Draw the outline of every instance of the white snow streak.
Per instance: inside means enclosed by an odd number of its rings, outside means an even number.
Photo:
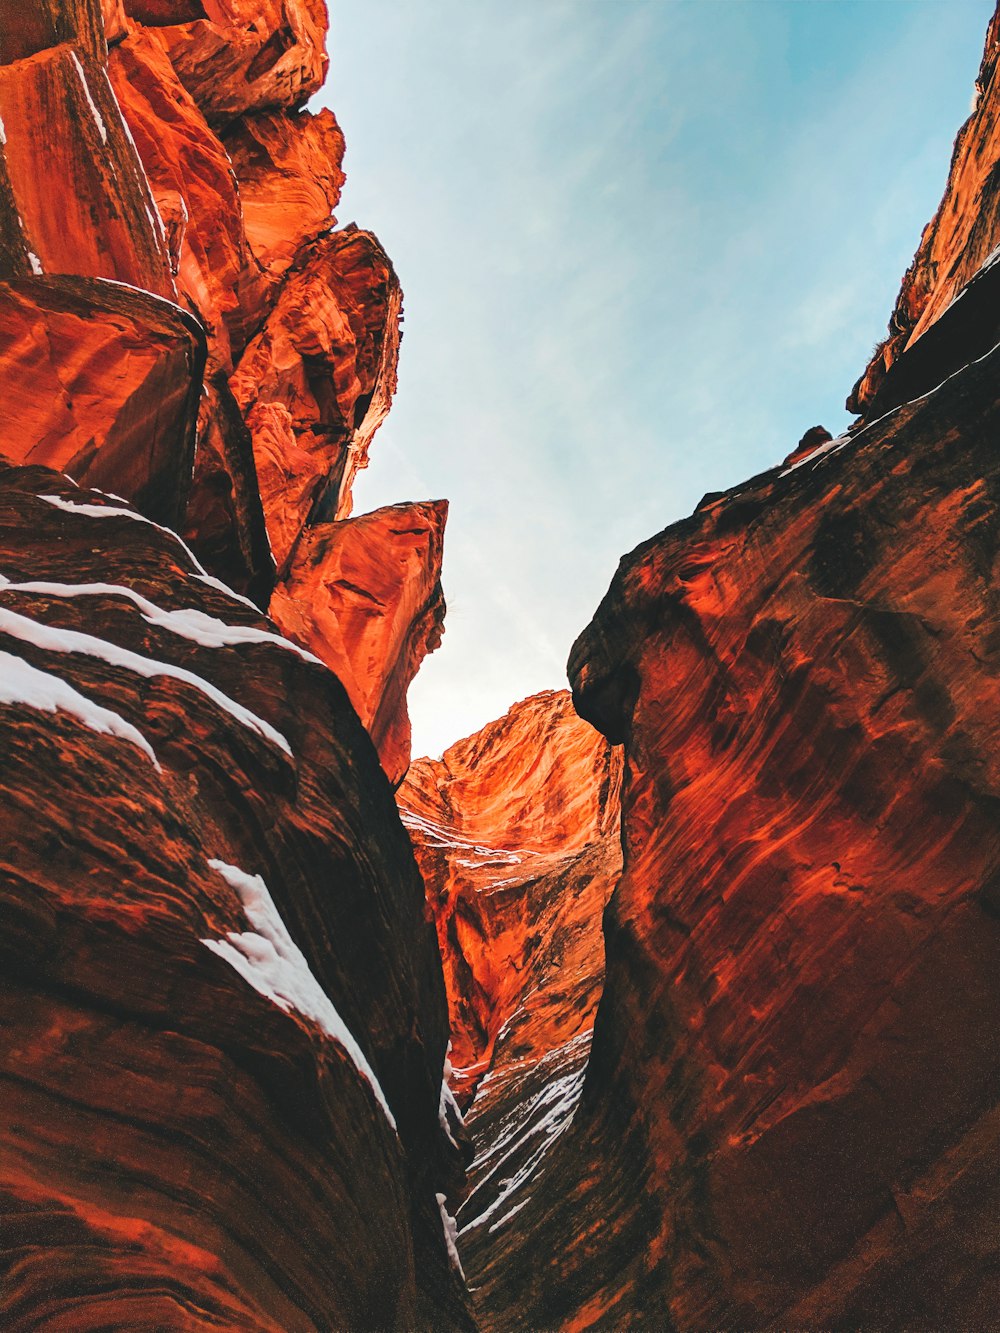
[[[108,144],[108,131],[92,95],[83,66],[75,52],[71,52],[72,59],[75,65],[88,103],[104,144]]]
[[[182,550],[195,569],[195,576],[200,581],[232,598],[260,614],[260,608],[247,598],[235,591],[207,572],[187,545],[175,532],[130,509],[111,506],[96,505],[67,500],[57,495],[41,495],[40,499],[65,511],[98,518],[122,517],[148,525],[172,538]],[[113,285],[123,286],[127,284],[117,283]]]
[[[51,713],[62,712],[72,716],[97,733],[114,737],[136,746],[160,772],[160,767],[152,748],[141,732],[114,712],[95,703],[59,677],[36,668],[17,656],[0,651],[0,704],[22,704],[37,710]]]
[[[246,626],[231,626],[219,619],[194,608],[164,610],[127,586],[101,583],[66,584],[37,581],[11,584],[0,574],[0,591],[35,593],[51,597],[68,598],[91,596],[115,596],[127,599],[141,611],[146,622],[206,647],[232,646],[243,643],[268,643],[294,653],[307,661],[322,665],[318,658],[278,634]]]
[[[285,1012],[295,1011],[315,1024],[344,1050],[370,1087],[393,1130],[398,1128],[379,1082],[363,1052],[336,1009],[312,973],[307,961],[290,936],[261,876],[249,874],[220,860],[211,859],[207,863],[236,891],[253,932],[229,932],[225,940],[202,939],[203,944],[226,961],[257,991]]]
[[[268,723],[230,698],[209,682],[184,668],[152,660],[106,641],[84,633],[45,625],[5,608],[0,608],[0,631],[49,652],[76,653],[96,658],[145,678],[165,677],[175,679],[195,688],[242,725],[282,750],[291,758],[291,749],[285,737]]]
[[[465,1281],[465,1276],[457,1247],[458,1229],[454,1218],[448,1213],[446,1205],[446,1195],[442,1193],[435,1194],[441,1215],[445,1241],[450,1262]]]

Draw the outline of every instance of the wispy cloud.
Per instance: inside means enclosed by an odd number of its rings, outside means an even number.
[[[416,749],[435,751],[537,688],[561,685],[568,648],[594,610],[624,550],[689,511],[698,498],[776,461],[818,420],[835,430],[844,423],[843,398],[884,326],[899,279],[944,183],[952,137],[965,113],[991,4],[986,0],[945,5],[672,3],[651,0],[432,0],[341,0],[333,7],[332,72],[327,94],[348,135],[348,185],[341,213],[377,230],[397,264],[407,298],[398,400],[356,490],[358,507],[442,495],[451,499],[444,582],[452,610],[443,648],[424,665],[411,694]]]

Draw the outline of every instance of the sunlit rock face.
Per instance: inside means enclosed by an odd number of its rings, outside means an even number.
[[[620,755],[574,712],[568,692],[547,691],[516,704],[505,716],[448,749],[440,760],[415,760],[397,797],[426,881],[438,931],[451,1009],[452,1056],[455,1089],[466,1103],[491,1063],[500,1033],[509,1048],[531,1049],[535,1059],[586,1027],[599,991],[603,964],[599,919],[620,865],[617,836],[621,772]]]
[[[405,695],[425,656],[440,645],[446,612],[440,574],[448,503],[441,501],[386,507],[350,520],[317,524],[306,529],[272,598],[272,615],[287,636],[309,648],[334,669],[378,749],[384,769],[394,784],[401,782],[410,763],[410,726]]]
[[[988,28],[981,68],[976,83],[972,112],[956,138],[948,181],[938,211],[925,229],[917,253],[904,278],[890,322],[887,338],[878,346],[848,400],[847,407],[870,418],[927,389],[975,356],[987,352],[1000,338],[992,292],[975,320],[965,316],[961,322],[964,347],[955,347],[952,329],[922,347],[920,357],[910,356],[904,383],[895,386],[891,372],[905,349],[912,351],[978,273],[993,264],[1000,241],[1000,85],[996,63],[1000,54],[1000,15],[995,15]],[[913,377],[917,367],[930,374],[929,382],[917,383]]]
[[[4,1327],[302,1329],[466,1326],[461,1289],[450,1268],[436,1196],[460,1181],[459,1158],[439,1118],[448,1015],[433,926],[426,920],[422,885],[377,755],[338,681],[323,665],[280,636],[255,608],[203,574],[177,538],[100,492],[82,491],[46,468],[22,468],[0,474],[0,792],[4,837],[0,860],[3,968],[1,1243],[7,1267],[0,1303]]]
[[[449,748],[440,761],[415,761],[397,797],[426,882],[438,932],[451,1010],[451,1083],[463,1106],[475,1154],[469,1169],[469,1194],[458,1214],[459,1248],[481,1320],[490,1320],[489,1273],[492,1263],[502,1263],[505,1243],[534,1190],[543,1161],[569,1122],[579,1100],[604,970],[601,914],[621,870],[619,831],[621,755],[575,714],[566,691],[542,693],[523,701],[474,736]]]
[[[1000,510],[1000,349],[852,436],[829,441],[715,499],[627,556],[569,660],[576,707],[612,742],[625,744],[624,874],[605,914],[606,977],[582,1099],[537,1166],[518,1215],[491,1235],[469,1235],[465,1254],[484,1328],[984,1329],[994,1323],[1000,1193],[1000,1049],[994,1019],[1000,999],[1000,748]],[[552,1083],[553,1106],[571,1089]]]
[[[448,1007],[433,922],[374,738],[395,781],[409,761],[405,686],[440,635],[443,504],[407,505],[349,524],[351,481],[392,398],[402,296],[389,261],[369,232],[333,231],[343,143],[332,115],[299,109],[323,77],[326,12],[319,0],[266,6],[178,0],[47,0],[11,9],[0,24],[0,821],[0,1004],[6,1040],[0,1044],[0,1324],[5,1329],[472,1329],[451,1236],[463,1184],[464,1136],[445,1087]],[[379,625],[325,585],[348,570],[382,603]],[[297,645],[262,614],[277,583],[283,616],[310,627]],[[260,421],[277,423],[275,452],[262,445]]]

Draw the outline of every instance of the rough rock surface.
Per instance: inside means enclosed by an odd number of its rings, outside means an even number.
[[[343,183],[344,138],[332,112],[325,108],[316,114],[279,112],[245,117],[225,133],[224,143],[238,181],[247,237],[257,259],[271,275],[281,275],[292,264],[300,247],[330,230]]]
[[[325,235],[306,247],[287,276],[276,304],[261,332],[249,345],[231,382],[253,437],[257,472],[271,543],[279,569],[291,550],[305,523],[346,517],[351,513],[351,485],[358,469],[366,465],[369,442],[387,413],[395,390],[402,299],[399,283],[388,257],[371,233],[351,228]]]
[[[376,751],[343,686],[320,660],[288,640],[231,584],[266,607],[276,578],[250,431],[230,381],[253,341],[254,369],[285,414],[308,442],[306,478],[290,487],[289,515],[270,491],[267,515],[283,553],[350,546],[387,592],[383,633],[357,639],[394,657],[365,667],[384,692],[368,721],[397,765],[403,750],[405,684],[439,630],[442,505],[406,508],[427,524],[424,555],[403,560],[403,534],[369,522],[338,536],[353,473],[392,397],[401,295],[388,261],[368,233],[331,234],[343,146],[331,115],[295,114],[324,72],[325,7],[318,1],[45,0],[7,9],[0,32],[0,458],[0,564],[0,1027],[0,1322],[5,1330],[208,1329],[472,1329],[446,1209],[462,1196],[464,1141],[446,1091],[447,1006],[434,930],[413,856]],[[322,295],[316,321],[286,335],[281,320],[305,287]],[[316,591],[299,564],[284,569],[283,610]],[[252,200],[253,249],[223,126]],[[274,200],[284,188],[293,202],[282,236]],[[167,526],[184,529],[208,570]]]
[[[596,1003],[603,967],[599,917],[620,865],[618,834],[621,756],[574,713],[568,691],[547,691],[514,705],[505,716],[450,747],[439,760],[417,759],[396,795],[427,885],[437,926],[450,1004],[454,1087],[467,1102],[490,1064],[498,1034],[503,1030],[511,1047],[529,1044],[538,1056],[577,1034]]]
[[[421,882],[372,746],[332,673],[278,636],[256,610],[202,574],[177,539],[97,492],[79,492],[57,473],[29,467],[0,475],[0,676],[4,1007],[2,1173],[3,1327],[201,1327],[215,1324],[274,1330],[465,1325],[460,1288],[451,1280],[436,1194],[455,1185],[459,1164],[438,1117],[448,1018],[433,928],[425,920]],[[263,879],[275,907],[266,907],[227,866]],[[337,1014],[364,1054],[337,1031]]]
[[[451,1010],[451,1085],[465,1112],[474,1154],[469,1170],[469,1195],[458,1214],[459,1247],[472,1290],[479,1285],[482,1265],[531,1195],[539,1167],[570,1119],[579,1097],[605,968],[600,916],[622,868],[619,835],[621,756],[574,713],[568,692],[547,692],[524,700],[479,733],[449,748],[440,761],[417,760],[397,795],[423,873],[436,922]]]
[[[997,700],[1000,696],[999,349],[912,403],[717,498],[627,556],[569,663],[577,708],[625,751],[624,874],[606,913],[607,977],[582,1098],[572,1121],[541,1161],[514,1225],[471,1238],[462,1251],[484,1328],[923,1329],[994,1327],[1000,1247],[1000,1043],[993,1018],[1000,1003],[1000,778]]]
[[[316,654],[336,672],[378,750],[385,770],[394,785],[403,779],[410,762],[410,727],[405,694],[424,657],[440,645],[446,608],[440,579],[447,501],[388,506],[350,520],[319,524],[306,529],[272,598],[271,613],[284,633]]]
[[[185,86],[212,121],[220,124],[249,111],[301,106],[323,83],[327,67],[325,40],[328,19],[324,0],[161,0],[125,0],[126,14],[155,30]]]
[[[996,13],[989,26],[971,114],[957,135],[947,185],[937,212],[924,231],[918,250],[905,276],[890,320],[888,337],[876,348],[869,364],[849,396],[847,407],[870,418],[904,400],[900,397],[886,406],[878,400],[886,375],[906,349],[911,348],[942,315],[980,269],[995,260],[1000,240],[1000,85],[996,64],[1000,55],[1000,12]],[[1000,337],[999,332],[978,349],[985,353]]]
[[[173,304],[152,295],[103,281],[68,277],[35,277],[0,283],[0,353],[4,406],[0,435],[0,452],[15,461],[55,466],[78,480],[114,491],[144,508],[150,518],[176,524],[184,508],[194,453],[198,400],[205,357],[204,337],[198,324]]]
[[[62,44],[0,67],[0,221],[0,277],[34,274],[73,274],[117,280],[173,299],[175,293],[165,241],[150,188],[103,68],[81,49]],[[59,207],[53,207],[53,191],[58,191]]]

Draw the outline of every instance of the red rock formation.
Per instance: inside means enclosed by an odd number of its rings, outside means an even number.
[[[516,1224],[463,1230],[463,1258],[484,1328],[952,1329],[992,1327],[1000,1249],[1000,1053],[993,1018],[1000,1000],[998,708],[1000,696],[1000,462],[993,442],[1000,423],[1000,350],[994,349],[915,401],[712,500],[626,557],[569,663],[576,705],[612,741],[625,743],[624,874],[604,919],[608,969],[582,1101],[522,1184]],[[978,319],[974,300],[954,305],[949,320]],[[561,1105],[572,1088],[549,1081],[551,1102]]]
[[[451,1276],[437,1200],[458,1178],[458,1161],[438,1117],[448,1023],[433,929],[425,920],[422,886],[374,751],[336,679],[277,635],[256,610],[201,574],[177,539],[99,493],[77,491],[58,474],[30,467],[0,474],[0,793],[4,838],[0,855],[3,1042],[0,1048],[0,1238],[5,1274],[0,1307],[3,1327],[307,1329],[468,1326],[460,1284]]]
[[[574,713],[567,692],[545,692],[515,705],[506,716],[448,750],[440,761],[417,760],[399,791],[398,800],[420,864],[437,926],[451,1013],[453,1087],[465,1110],[475,1152],[469,1178],[469,1196],[459,1212],[461,1253],[484,1237],[488,1248],[524,1206],[539,1166],[574,1109],[581,1088],[604,971],[601,914],[622,867],[619,828],[621,757]]]
[[[114,48],[108,61],[111,81],[136,144],[176,254],[177,286],[181,297],[206,325],[213,365],[231,370],[267,307],[267,284],[248,246],[236,181],[225,149],[179,81],[163,49],[150,32],[139,29]]]
[[[343,183],[344,139],[333,113],[326,108],[317,113],[269,113],[243,118],[225,133],[223,140],[239,184],[246,234],[255,256],[271,276],[280,276],[291,266],[301,246],[330,230]]]
[[[0,283],[0,365],[3,377],[4,418],[0,430],[0,452],[14,460],[56,467],[77,479],[124,495],[160,521],[175,523],[183,511],[194,451],[194,433],[205,352],[200,327],[177,307],[152,295],[102,281],[47,276]]]
[[[266,603],[275,578],[250,432],[228,380],[232,372],[256,425],[270,414],[289,424],[289,512],[270,488],[267,513],[284,559],[283,614],[312,616],[297,606],[340,561],[366,567],[387,601],[378,633],[344,609],[342,639],[389,660],[352,663],[388,766],[404,764],[405,685],[439,630],[441,505],[407,509],[425,524],[424,541],[373,521],[338,531],[350,507],[350,483],[393,392],[401,295],[389,262],[367,232],[329,236],[343,149],[333,117],[291,114],[323,77],[325,9],[320,1],[80,0],[44,0],[5,16],[0,34],[0,453],[25,467],[0,466],[0,1018],[8,1039],[0,1047],[0,1323],[5,1329],[228,1328],[293,1331],[338,1328],[471,1328],[445,1206],[462,1189],[461,1135],[442,1088],[448,1017],[436,942],[413,857],[374,748],[339,681],[215,575]],[[246,188],[256,256],[220,128],[224,126]],[[183,525],[209,571],[160,523]],[[314,619],[333,635],[332,594]],[[256,389],[247,390],[246,344],[251,336]],[[77,490],[63,473],[116,493]],[[288,192],[284,233],[274,204]]]
[[[864,413],[871,420],[883,408],[877,401],[887,373],[906,349],[912,347],[948,308],[962,290],[994,256],[1000,241],[1000,106],[1000,83],[997,79],[997,59],[1000,54],[1000,14],[995,14],[987,33],[973,110],[956,138],[948,181],[936,215],[924,230],[919,249],[904,278],[889,325],[889,335],[874,351],[871,361],[847,400],[848,410]],[[996,336],[980,348],[983,353],[997,340]]]
[[[386,507],[357,518],[306,527],[271,602],[271,614],[284,633],[316,654],[335,671],[378,749],[383,766],[394,786],[402,780],[410,763],[410,725],[406,705],[406,692],[424,657],[440,645],[445,608],[440,579],[447,501]]]
[[[62,45],[0,66],[0,119],[4,128],[0,150],[0,253],[5,277],[31,274],[72,274],[113,279],[171,298],[175,295],[163,233],[148,184],[104,71],[84,50]],[[53,207],[53,188],[59,188],[59,207]]]
[[[181,80],[212,123],[221,123],[250,111],[301,106],[323,83],[328,63],[324,47],[328,16],[324,0],[169,0],[124,0],[128,16],[155,28]]]
[[[0,35],[0,64],[5,65],[31,56],[63,43],[71,43],[94,60],[102,63],[106,56],[107,49],[102,21],[102,4],[106,14],[114,15],[114,0],[58,0],[37,0],[32,4],[6,5]]]
[[[479,733],[448,748],[441,760],[416,760],[397,795],[415,847],[436,919],[449,999],[456,1089],[468,1102],[484,1072],[512,1058],[535,1061],[590,1027],[604,969],[599,919],[621,863],[617,832],[621,761],[608,745],[573,712],[568,693],[548,691],[525,700]],[[493,1054],[500,1036],[506,1055]]]
[[[305,521],[347,517],[351,507],[351,486],[357,470],[366,465],[368,444],[387,413],[396,384],[402,292],[391,264],[372,234],[351,228],[324,236],[309,246],[286,279],[277,302],[261,333],[250,343],[231,382],[253,437],[258,478],[274,556],[280,568]]]

